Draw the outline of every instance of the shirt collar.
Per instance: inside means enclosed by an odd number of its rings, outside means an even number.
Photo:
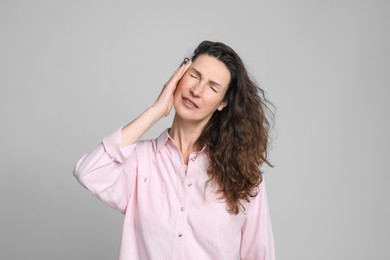
[[[169,128],[168,128],[164,131],[163,131],[157,139],[156,141],[157,143],[157,149],[159,153],[163,147],[164,147],[168,140],[168,139],[172,138],[169,135],[168,130],[169,132]]]
[[[173,145],[174,143],[174,141],[171,136],[170,138],[169,132],[169,128],[168,128],[164,131],[163,131],[157,139],[156,141],[157,147],[157,151],[160,152],[162,148],[166,145],[168,141],[171,141]],[[198,152],[201,153],[205,152],[206,148],[206,146],[205,146]]]

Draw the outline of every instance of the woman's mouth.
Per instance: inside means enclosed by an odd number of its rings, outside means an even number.
[[[197,108],[199,107],[191,100],[185,97],[183,97],[183,100],[186,106],[192,108],[194,107]]]

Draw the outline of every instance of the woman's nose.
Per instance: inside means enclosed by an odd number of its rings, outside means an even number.
[[[197,97],[201,96],[202,92],[203,93],[205,86],[200,82],[196,84],[190,89],[190,90],[193,95]]]

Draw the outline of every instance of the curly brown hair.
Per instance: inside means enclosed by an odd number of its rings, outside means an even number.
[[[204,129],[198,141],[199,146],[206,145],[210,162],[208,168],[209,180],[217,184],[217,191],[227,204],[227,210],[231,213],[238,214],[240,210],[245,210],[242,201],[249,202],[251,197],[257,196],[259,184],[263,181],[263,174],[260,168],[264,163],[272,166],[268,160],[267,155],[269,140],[270,120],[274,114],[270,108],[272,104],[266,99],[264,91],[250,79],[241,59],[233,49],[226,45],[219,42],[203,41],[195,50],[192,58],[193,62],[201,55],[208,55],[216,58],[225,64],[231,75],[231,80],[224,98],[228,105],[223,109],[214,113]]]

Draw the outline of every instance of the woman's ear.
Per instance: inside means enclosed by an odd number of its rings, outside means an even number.
[[[218,109],[217,107],[218,111],[222,111],[227,105],[227,101],[222,101],[218,107]]]

